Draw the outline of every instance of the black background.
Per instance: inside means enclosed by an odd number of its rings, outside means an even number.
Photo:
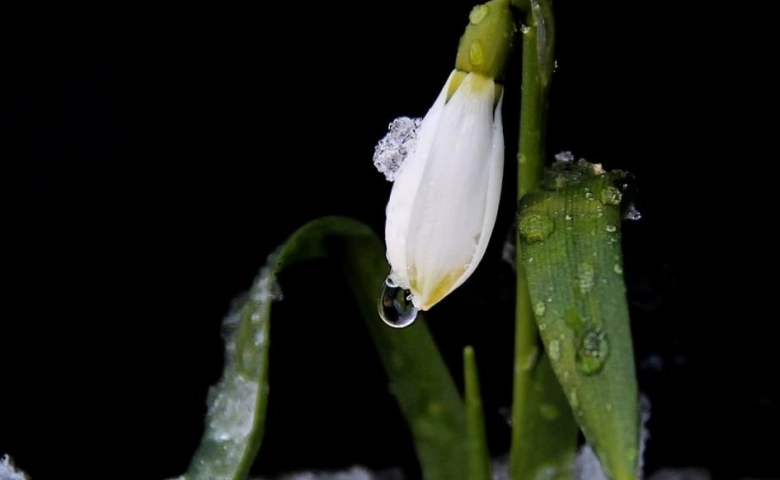
[[[466,1],[368,2],[245,5],[86,7],[1,6],[3,88],[0,97],[3,216],[3,305],[0,335],[0,452],[9,454],[34,478],[165,478],[183,473],[201,435],[207,389],[221,373],[220,323],[231,299],[247,288],[268,253],[304,222],[330,213],[355,217],[381,232],[390,185],[372,166],[373,147],[395,116],[424,116],[453,66],[455,48],[473,3]],[[563,2],[556,2],[558,63],[550,98],[549,153],[563,150],[637,175],[642,220],[624,226],[624,249],[640,388],[653,403],[646,471],[666,466],[706,467],[718,478],[777,477],[779,415],[772,300],[776,294],[771,277],[771,236],[761,225],[773,216],[747,148],[758,132],[745,126],[749,119],[734,108],[751,88],[738,50],[725,48],[728,36],[691,4],[662,11],[643,2]],[[419,476],[409,436],[345,283],[323,262],[292,269],[280,277],[285,299],[274,307],[268,425],[255,471],[266,475],[304,468],[343,468],[358,463],[374,468],[400,466]],[[513,273],[500,259],[501,244],[513,218],[515,166],[508,160],[502,204],[490,249],[474,277],[427,316],[455,378],[461,378],[460,349],[473,343],[480,363],[492,454],[507,452],[509,429],[501,413],[511,402]],[[504,112],[509,160],[516,140],[518,71],[510,71]]]

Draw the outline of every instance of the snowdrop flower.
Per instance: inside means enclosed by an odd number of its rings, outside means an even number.
[[[476,269],[486,250],[496,219],[503,173],[504,145],[501,112],[503,89],[496,79],[501,77],[514,28],[507,0],[494,0],[474,9],[470,16],[470,23],[461,41],[454,71],[450,75],[441,92],[420,125],[415,146],[395,175],[395,180],[386,211],[386,230],[387,258],[391,267],[390,284],[409,291],[414,308],[427,311],[468,279]]]

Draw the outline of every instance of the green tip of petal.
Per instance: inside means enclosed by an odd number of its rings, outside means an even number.
[[[502,81],[515,30],[515,25],[510,7],[510,0],[494,0],[474,7],[469,16],[469,23],[460,41],[456,61],[456,69],[465,72],[477,73],[496,80]]]

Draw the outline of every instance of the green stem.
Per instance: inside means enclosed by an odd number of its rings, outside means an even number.
[[[521,106],[518,157],[518,200],[536,187],[540,180],[544,162],[544,127],[547,89],[552,71],[553,23],[552,12],[548,0],[532,1],[525,7],[526,15],[523,37]],[[511,450],[510,455],[512,477],[516,478],[521,466],[515,460],[521,457],[516,453],[524,434],[527,404],[532,372],[538,352],[538,337],[518,238],[517,245],[516,267],[517,275],[515,349],[512,417],[513,421]]]
[[[475,355],[473,347],[467,346],[464,350],[464,366],[466,421],[466,425],[468,449],[468,480],[488,480],[492,477],[490,461],[484,424],[483,410]]]

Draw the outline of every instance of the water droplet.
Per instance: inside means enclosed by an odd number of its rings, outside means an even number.
[[[616,232],[617,228],[616,226],[612,225],[607,225],[606,227],[606,231],[612,233]]]
[[[418,310],[414,306],[411,300],[411,295],[409,291],[395,286],[390,286],[391,281],[385,280],[379,300],[378,308],[379,314],[383,321],[389,326],[396,328],[402,328],[411,325],[417,317]]]
[[[566,220],[572,220],[573,218],[574,217],[570,214],[566,214],[565,217]]]
[[[521,24],[520,29],[523,34],[525,34],[529,32],[531,28],[527,25],[525,24]]]
[[[537,317],[543,317],[546,311],[546,306],[544,302],[540,301],[539,301],[534,304],[534,305],[533,309],[534,313]]]
[[[469,59],[472,65],[478,65],[482,64],[484,59],[483,50],[482,46],[479,40],[474,40],[469,46]]]
[[[585,195],[586,199],[590,201],[594,200],[595,196],[593,193],[591,189],[586,187],[584,190],[585,190]]]
[[[583,333],[576,356],[576,362],[578,367],[581,372],[587,375],[594,374],[598,372],[602,369],[609,354],[609,344],[606,333],[601,329],[588,329]]]
[[[548,346],[548,354],[552,361],[558,361],[561,355],[560,346],[560,342],[557,340],[552,340]]]
[[[584,262],[579,265],[577,278],[577,282],[579,289],[581,293],[585,294],[590,291],[593,286],[595,282],[595,271],[593,265],[589,263]]]
[[[538,327],[540,331],[545,331],[547,327],[548,326],[544,323],[538,323]]]
[[[552,421],[556,420],[560,415],[560,411],[555,405],[543,403],[539,407],[539,411],[542,417],[547,420]]]
[[[486,5],[479,5],[474,7],[471,11],[469,15],[469,20],[472,25],[478,25],[481,21],[485,19],[489,12],[489,7]]]
[[[555,160],[560,162],[564,162],[566,163],[575,161],[574,160],[574,156],[571,151],[563,151],[556,154],[555,155]]]
[[[554,220],[548,215],[531,213],[521,216],[519,222],[519,231],[521,236],[529,243],[534,243],[541,242],[551,235],[555,227]]]
[[[640,220],[642,218],[642,214],[637,210],[633,204],[628,208],[628,209],[625,214],[624,218],[627,220],[636,221]]]
[[[613,268],[614,272],[617,274],[621,274],[623,273],[623,269],[621,265],[619,264],[615,264]]]
[[[570,392],[569,397],[569,402],[571,406],[571,407],[575,409],[579,407],[579,405],[577,393],[576,389],[574,389]]]
[[[619,205],[622,199],[622,194],[619,189],[613,186],[608,186],[602,190],[600,198],[601,202],[606,205]]]
[[[388,276],[385,281],[385,285],[388,287],[393,288],[397,288],[398,286],[393,279],[389,276]]]

